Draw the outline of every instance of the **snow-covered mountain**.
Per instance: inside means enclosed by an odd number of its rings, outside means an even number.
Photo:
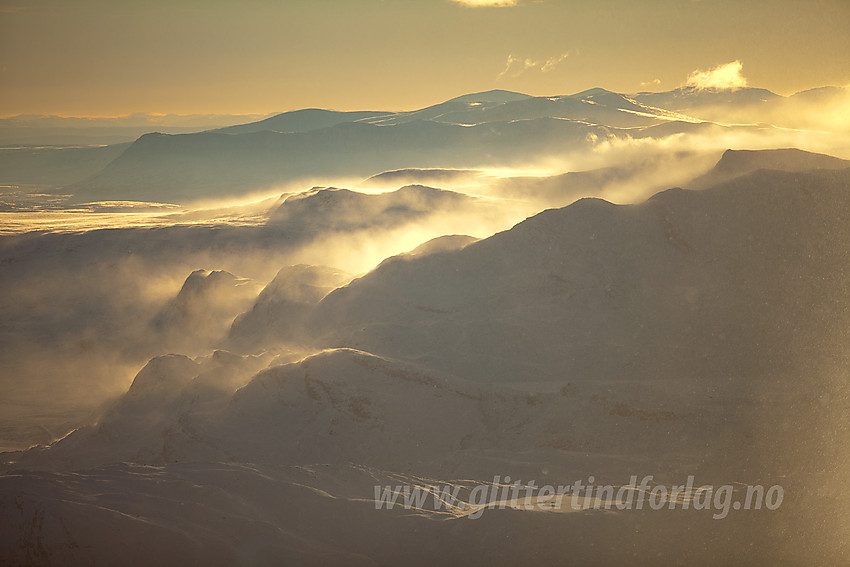
[[[200,196],[235,195],[286,184],[298,179],[318,176],[362,178],[388,170],[409,167],[505,166],[523,163],[537,156],[563,153],[584,146],[589,135],[601,140],[611,135],[609,128],[584,123],[544,117],[533,120],[506,121],[469,127],[430,120],[416,120],[392,126],[350,122],[304,133],[260,132],[234,135],[212,132],[174,136],[151,134],[142,137],[96,176],[66,189],[83,200],[127,199],[181,202]]]
[[[240,124],[219,129],[214,131],[230,134],[241,134],[268,131],[288,133],[306,132],[330,127],[343,123],[364,121],[368,122],[392,114],[388,112],[372,111],[339,112],[322,109],[303,109],[290,112],[282,113],[259,121],[246,124]]]
[[[222,338],[234,317],[245,310],[254,301],[261,286],[252,280],[237,277],[223,270],[210,272],[200,269],[192,272],[187,278],[177,295],[163,307],[151,322],[153,332],[172,349],[179,352],[193,354],[205,352],[210,344]]]
[[[565,156],[638,140],[678,139],[683,146],[704,145],[707,139],[747,134],[759,147],[776,147],[775,138],[785,145],[809,144],[812,150],[828,146],[825,142],[812,142],[828,132],[845,132],[847,124],[840,117],[849,100],[844,88],[826,87],[783,97],[762,89],[699,89],[688,87],[662,93],[619,94],[598,87],[571,95],[533,96],[507,91],[491,91],[460,96],[438,104],[411,111],[339,111],[304,109],[276,115],[259,121],[200,132],[173,134],[151,132],[138,138],[131,146],[102,148],[0,149],[0,182],[50,185],[57,191],[73,194],[76,202],[108,200],[159,201],[177,203],[224,195],[241,195],[319,176],[358,179],[398,169],[451,169],[518,168],[564,160]],[[814,136],[799,135],[770,125],[817,130]],[[824,120],[815,119],[824,108]]]
[[[220,121],[201,131],[150,131],[129,144],[99,148],[0,148],[0,229],[0,557],[0,564],[202,564],[207,565],[846,564],[846,449],[850,312],[850,148],[845,88],[821,88],[786,97],[758,88],[695,89],[631,95],[596,88],[569,95],[535,96],[503,90],[474,93],[407,111],[296,110],[240,124]],[[656,508],[622,509],[600,493],[590,506],[552,508],[549,498],[510,499],[502,492],[593,479],[651,503],[655,486],[682,486],[691,476],[696,482]],[[782,488],[783,502],[773,510],[738,510],[729,499],[722,520],[714,518],[725,493],[703,485],[726,486],[738,503],[749,485]],[[675,509],[707,497],[713,509]],[[648,474],[654,479],[646,490],[626,484]],[[473,501],[481,486],[493,492],[490,501]],[[381,498],[410,503],[388,509]]]
[[[361,230],[396,225],[440,212],[447,213],[458,208],[471,206],[474,199],[464,194],[420,185],[409,185],[390,192],[378,194],[366,194],[346,189],[330,188],[315,188],[311,191],[291,196],[270,214],[269,224],[282,224],[291,229],[306,231],[344,231]]]
[[[564,555],[550,540],[559,529],[582,536],[569,546],[577,561],[604,564],[629,561],[683,562],[698,545],[719,547],[705,562],[842,560],[846,550],[834,543],[838,528],[810,531],[846,507],[839,475],[846,453],[834,434],[847,429],[846,341],[850,310],[846,292],[850,202],[850,168],[830,157],[783,150],[776,152],[726,152],[713,169],[727,177],[701,190],[670,189],[638,203],[623,206],[592,198],[544,211],[486,239],[452,236],[389,258],[358,278],[332,268],[304,265],[283,268],[234,322],[225,347],[194,358],[170,353],[152,358],[99,418],[50,446],[4,455],[6,475],[0,478],[3,560],[16,564],[32,557],[76,563],[114,559],[117,545],[143,540],[182,561],[394,564],[416,548],[413,565],[485,559],[493,564],[527,563],[530,556],[548,562]],[[458,510],[375,510],[373,486],[414,483],[467,487],[491,482],[494,474],[544,482],[593,477],[623,483],[633,474],[652,474],[662,484],[675,484],[691,474],[706,482],[782,484],[787,498],[778,512],[742,512],[718,521],[696,511],[586,511],[559,514],[494,509],[472,523]],[[454,207],[470,198],[418,186],[376,196],[322,189],[282,201],[269,225],[299,222],[352,229],[403,206]],[[210,273],[191,276],[166,312],[173,312],[195,292],[213,285]],[[627,546],[600,546],[600,534],[629,533],[646,530]],[[109,522],[121,528],[112,546],[97,539]],[[430,545],[378,546],[377,540],[406,542],[420,534]],[[231,292],[234,276],[217,275]]]
[[[332,290],[350,281],[354,276],[339,270],[325,266],[296,265],[282,268],[256,298],[251,308],[234,319],[230,328],[227,343],[231,349],[250,352],[257,350],[261,351],[281,345],[293,340],[302,329],[304,320],[310,309]]]
[[[104,117],[81,117],[46,115],[22,115],[0,118],[0,145],[4,147],[27,146],[35,147],[44,146],[96,146],[129,143],[146,133],[153,131],[161,131],[174,134],[195,132],[209,129],[242,124],[249,120],[258,120],[263,117],[259,115],[198,115],[152,114],[137,113],[124,116]]]
[[[823,87],[799,92],[787,97],[776,94],[766,89],[749,87],[732,89],[698,88],[689,86],[662,93],[641,92],[632,98],[642,103],[684,113],[705,120],[728,124],[733,123],[749,124],[766,123],[779,127],[812,130],[846,131],[848,126],[846,118],[850,104],[850,89],[843,87]]]
[[[708,107],[762,104],[768,104],[784,98],[766,89],[748,87],[731,89],[701,88],[688,86],[661,93],[643,92],[639,93],[633,97],[643,103],[676,111],[689,112]]]

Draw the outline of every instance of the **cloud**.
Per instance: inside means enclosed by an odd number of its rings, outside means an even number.
[[[641,87],[652,87],[660,85],[661,81],[660,79],[656,78],[650,81],[642,82],[640,84]]]
[[[735,89],[747,86],[747,80],[741,73],[743,65],[741,61],[735,59],[735,61],[718,66],[706,71],[698,70],[692,72],[687,79],[686,86],[693,87],[699,89]]]
[[[536,60],[528,58],[523,58],[512,54],[508,55],[506,62],[505,69],[497,75],[497,80],[506,76],[515,77],[519,76],[529,69],[536,69],[543,73],[547,73],[553,70],[571,54],[567,52],[565,53],[551,57],[545,60]]]
[[[540,69],[544,73],[552,70],[569,56],[569,53],[562,53],[564,54],[547,59]]]
[[[452,0],[450,1],[470,7],[512,7],[518,5],[518,0]]]

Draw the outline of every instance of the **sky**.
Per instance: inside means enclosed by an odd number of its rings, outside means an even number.
[[[222,114],[270,113],[302,108],[405,110],[423,107],[466,93],[502,88],[537,95],[570,94],[597,86],[618,92],[659,91],[677,88],[720,66],[736,86],[746,83],[786,95],[809,88],[850,83],[850,0],[397,0],[34,0],[0,0],[0,115],[51,114],[74,116],[113,116],[133,113]]]

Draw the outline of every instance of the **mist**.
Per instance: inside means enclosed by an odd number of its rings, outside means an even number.
[[[214,131],[144,135],[127,147],[94,154],[109,161],[62,170],[80,154],[54,148],[4,170],[0,238],[0,504],[27,493],[22,505],[0,507],[9,535],[0,536],[3,557],[17,562],[32,537],[46,537],[75,563],[108,563],[148,536],[167,561],[227,563],[293,560],[334,564],[403,562],[410,550],[376,541],[412,542],[423,565],[450,561],[528,564],[527,548],[539,549],[535,562],[561,562],[564,550],[542,544],[572,532],[576,561],[612,564],[634,559],[676,563],[709,544],[719,562],[846,559],[840,474],[847,467],[844,363],[850,310],[845,292],[850,148],[842,89],[771,98],[740,79],[740,64],[695,73],[690,84],[674,92],[624,95],[597,88],[572,95],[537,97],[503,91],[472,94],[410,112],[294,112]],[[693,475],[718,486],[781,485],[788,496],[780,509],[725,513],[723,521],[695,510],[559,510],[547,513],[495,505],[469,523],[470,508],[377,510],[375,486],[461,486],[469,499],[474,485],[511,488],[510,478],[555,485],[579,478],[620,484],[641,472],[671,486]],[[45,511],[68,529],[28,535],[31,517]],[[121,525],[115,546],[98,541],[109,521]],[[625,548],[599,543],[632,532]],[[170,527],[148,533],[153,518]]]
[[[3,306],[9,331],[3,350],[10,433],[21,420],[22,400],[39,399],[27,434],[12,433],[7,449],[55,439],[91,417],[91,412],[123,392],[143,363],[157,354],[174,353],[201,356],[227,343],[230,326],[283,267],[299,265],[327,266],[354,276],[368,272],[385,259],[412,250],[424,242],[447,234],[486,239],[547,208],[562,207],[589,196],[623,205],[638,203],[667,188],[697,186],[728,148],[761,149],[791,147],[850,158],[850,147],[842,121],[831,122],[831,131],[769,126],[737,126],[670,122],[662,113],[663,120],[629,131],[609,127],[603,134],[587,133],[570,152],[545,150],[535,141],[536,158],[520,147],[509,167],[492,168],[494,162],[472,154],[437,168],[433,157],[425,156],[413,167],[367,176],[330,174],[305,176],[228,196],[213,196],[201,185],[182,205],[113,200],[83,203],[75,197],[57,201],[51,192],[32,194],[3,217]],[[818,113],[805,95],[759,110],[761,118],[781,118],[780,125],[810,116],[806,126],[823,126],[846,102],[839,89],[820,94]],[[673,110],[693,112],[702,120],[723,113],[725,125],[739,122],[738,115],[756,116],[752,103],[720,106],[673,106]],[[183,287],[197,270],[226,273],[232,284],[188,295]],[[61,419],[45,418],[49,407],[62,408]]]

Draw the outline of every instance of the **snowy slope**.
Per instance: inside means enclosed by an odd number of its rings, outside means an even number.
[[[302,303],[304,327],[294,338],[282,333],[277,356],[218,351],[210,357],[160,356],[147,363],[128,390],[99,420],[47,448],[6,455],[1,492],[5,562],[113,562],[121,546],[154,541],[165,561],[334,564],[406,562],[428,564],[487,559],[489,564],[555,562],[569,551],[578,563],[610,564],[633,560],[685,563],[699,544],[719,549],[697,561],[811,561],[816,557],[843,558],[836,528],[812,529],[847,505],[834,471],[847,457],[834,433],[847,427],[846,344],[850,312],[846,291],[850,204],[849,170],[790,172],[760,169],[702,191],[669,190],[637,205],[618,206],[593,198],[541,213],[506,231],[478,241],[454,237],[387,260],[367,274],[325,295],[347,278],[333,271],[302,266],[284,270],[254,305],[275,317],[275,301]],[[495,510],[479,523],[427,513],[374,511],[372,485],[411,482],[489,482],[494,474],[567,480],[595,475],[617,483],[643,471],[673,485],[694,472],[707,482],[782,482],[789,498],[777,515],[741,514],[719,523],[710,516],[651,512],[556,514]],[[635,533],[626,546],[599,546],[600,533],[612,538]],[[96,541],[107,525],[120,526],[113,542]],[[553,543],[566,532],[581,535],[566,548]]]
[[[814,307],[829,311],[841,273],[842,242],[847,242],[847,171],[795,174],[763,171],[728,185],[696,193],[669,190],[637,206],[617,207],[598,200],[582,200],[566,208],[544,212],[504,232],[455,253],[386,265],[323,299],[312,324],[323,345],[354,347],[378,354],[420,360],[442,369],[483,380],[517,381],[568,377],[591,379],[622,372],[636,364],[639,373],[656,374],[649,363],[660,358],[672,366],[663,375],[695,371],[703,374],[715,364],[767,363],[771,355],[747,363],[756,340],[764,333],[775,336],[766,344],[782,344]]]

